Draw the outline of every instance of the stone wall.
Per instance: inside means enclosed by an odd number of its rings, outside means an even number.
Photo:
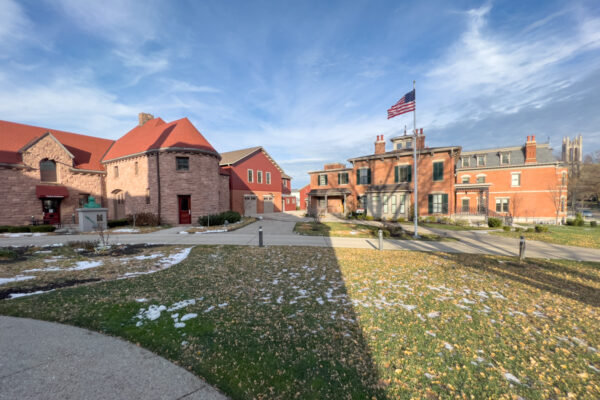
[[[230,175],[220,175],[219,199],[219,212],[224,212],[230,210]]]

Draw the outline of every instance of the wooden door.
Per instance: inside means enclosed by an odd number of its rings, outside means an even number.
[[[40,200],[42,200],[43,214],[43,224],[50,224],[54,225],[56,224],[60,224],[60,203],[62,199],[56,198],[44,198]]]
[[[265,195],[263,198],[263,205],[264,203],[263,212],[266,213],[273,213],[274,211],[274,207],[273,196]]]
[[[179,195],[178,198],[179,220],[179,224],[191,224],[191,195]]]
[[[244,214],[245,216],[254,215],[257,213],[257,197],[254,195],[244,195]]]

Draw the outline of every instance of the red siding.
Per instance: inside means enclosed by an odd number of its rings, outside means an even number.
[[[282,182],[281,173],[273,163],[260,151],[230,167],[231,175],[231,190],[269,191],[281,193],[282,189]],[[257,183],[257,171],[263,171],[263,184]],[[253,169],[253,183],[249,183],[247,179],[248,175],[248,169]],[[266,184],[266,172],[271,172],[271,184]]]
[[[300,198],[300,202],[299,206],[301,210],[307,210],[306,203],[308,197],[307,194],[309,193],[311,189],[311,185],[309,184],[299,190]]]

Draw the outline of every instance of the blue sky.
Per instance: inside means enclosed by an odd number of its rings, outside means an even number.
[[[417,126],[424,128],[428,146],[460,145],[467,149],[523,144],[526,135],[536,134],[539,143],[549,140],[559,150],[563,135],[584,135],[584,154],[600,150],[600,3],[596,1],[421,1],[417,2],[379,1],[239,1],[164,1],[0,0],[0,119],[116,139],[135,126],[138,112],[149,112],[168,121],[187,116],[219,152],[262,144],[293,179],[294,188],[308,183],[307,171],[321,168],[323,164],[372,153],[375,137],[382,133],[387,138],[401,133],[406,125],[412,129],[412,113],[386,120],[386,110],[417,82]]]

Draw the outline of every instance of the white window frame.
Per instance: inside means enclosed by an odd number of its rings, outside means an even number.
[[[383,214],[387,214],[388,212],[388,207],[389,195],[383,195]]]
[[[266,184],[271,184],[271,173],[269,172],[264,173],[266,174]],[[286,184],[285,180],[283,180],[283,181],[283,185],[285,188]]]
[[[318,177],[318,186],[327,186],[327,180],[328,182],[327,175],[328,174],[319,174]],[[323,184],[322,182],[322,178],[324,178],[323,180]]]
[[[258,184],[262,184],[263,182],[263,171],[259,170],[257,170],[257,182]]]
[[[462,167],[469,167],[470,165],[470,158],[468,155],[467,157],[463,157],[461,158],[462,162]],[[466,164],[465,162],[466,160]]]
[[[461,212],[468,212],[470,211],[470,198],[468,197],[462,197],[461,200]],[[465,211],[464,209],[464,205],[465,199],[467,202],[467,210]]]
[[[507,213],[509,212],[509,208],[510,202],[508,197],[497,197],[495,200],[495,208],[496,212],[501,213]],[[498,211],[498,204],[500,204],[500,211]]]
[[[521,185],[521,173],[519,172],[512,172],[511,175],[511,187],[520,187]],[[515,177],[517,177],[517,182],[515,185]]]
[[[248,169],[247,172],[247,179],[248,183],[253,183],[254,179],[254,171],[252,169]]]
[[[358,168],[359,174],[359,180],[358,184],[361,185],[368,185],[368,174],[369,168],[367,167],[360,167],[362,168]]]
[[[510,163],[510,152],[501,152],[500,155],[500,165],[509,165]],[[503,156],[507,156],[507,162],[503,162]]]
[[[461,184],[466,184],[470,183],[470,175],[462,175],[461,178]],[[467,179],[467,182],[464,182],[465,178]]]
[[[404,214],[405,212],[405,208],[406,196],[405,194],[401,194],[397,197],[399,197],[398,202],[399,212],[400,214]]]
[[[442,213],[443,211],[443,194],[432,194],[432,213]]]
[[[391,213],[394,214],[396,213],[397,205],[397,197],[394,193],[394,195],[391,195]]]
[[[486,156],[484,155],[477,155],[476,158],[476,166],[486,166]],[[480,164],[479,159],[483,160],[483,163]]]

